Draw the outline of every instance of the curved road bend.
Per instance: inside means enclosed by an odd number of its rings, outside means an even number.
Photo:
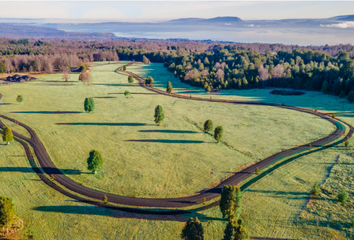
[[[222,102],[232,104],[259,105],[266,106],[273,106],[308,113],[322,118],[330,122],[336,126],[336,130],[326,137],[313,142],[283,151],[273,155],[231,176],[223,181],[215,187],[210,189],[204,190],[197,194],[192,196],[176,198],[139,198],[123,196],[104,192],[86,187],[74,181],[63,174],[54,164],[51,160],[44,146],[34,130],[28,126],[9,117],[2,115],[0,117],[10,121],[14,121],[19,125],[25,128],[32,137],[28,138],[14,131],[13,133],[17,141],[24,145],[21,140],[25,141],[30,144],[34,151],[40,165],[44,172],[50,175],[54,175],[58,183],[71,191],[92,199],[102,200],[105,194],[111,203],[133,206],[159,208],[175,208],[188,207],[202,203],[204,196],[207,201],[216,198],[220,196],[220,191],[224,185],[236,185],[248,177],[253,175],[257,167],[261,169],[277,161],[278,157],[288,156],[309,149],[309,144],[316,146],[325,144],[340,137],[345,133],[345,129],[342,124],[338,121],[329,117],[322,113],[315,113],[309,110],[303,108],[284,106],[277,104],[272,104],[240,101],[217,99],[206,99],[194,97],[188,97],[176,94],[168,94],[162,91],[152,87],[148,87],[144,85],[144,80],[135,74],[124,71],[138,80],[141,86],[151,91],[172,97],[193,100],[213,102]],[[82,198],[67,191],[59,187],[61,192],[77,200],[90,203],[87,199]],[[347,124],[350,129],[345,138],[350,138],[353,132],[352,126]],[[46,183],[58,191],[58,186],[52,183],[50,184]],[[5,126],[0,120],[0,127]],[[134,212],[139,212],[139,209],[135,209]],[[339,124],[343,129],[338,128]],[[182,211],[174,211],[177,213]],[[96,205],[101,205],[97,203]]]

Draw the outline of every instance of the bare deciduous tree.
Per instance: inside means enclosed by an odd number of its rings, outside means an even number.
[[[224,72],[221,68],[217,70],[216,75],[217,80],[219,80],[219,81],[223,79],[224,77]]]
[[[284,69],[279,63],[272,71],[271,73],[272,77],[276,79],[281,78],[284,76]]]
[[[262,63],[258,69],[259,79],[259,80],[264,82],[264,81],[268,80],[269,76],[269,73],[267,69],[265,68],[264,67]]]
[[[63,78],[66,80],[64,81],[68,81],[70,70],[70,68],[66,66],[65,65],[62,69],[64,70],[62,70],[63,72]]]

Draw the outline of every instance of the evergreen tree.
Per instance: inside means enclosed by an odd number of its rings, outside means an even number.
[[[213,129],[213,122],[210,120],[206,120],[206,122],[204,124],[204,131],[207,132]]]
[[[328,92],[328,82],[326,81],[322,84],[322,88],[321,91],[325,94],[329,93]]]
[[[0,197],[0,226],[6,226],[7,233],[8,235],[8,228],[11,227],[14,220],[14,205],[11,198],[4,197]]]
[[[171,93],[173,89],[172,85],[170,81],[169,80],[167,84],[166,91],[167,93]]]
[[[317,183],[316,181],[312,189],[311,194],[317,197],[321,192],[318,180]]]
[[[128,82],[130,83],[134,83],[134,80],[132,76],[130,74],[128,77]]]
[[[354,102],[354,91],[350,91],[348,95],[348,99],[350,102]]]
[[[234,240],[235,236],[236,227],[234,222],[232,221],[228,221],[228,225],[227,223],[225,230],[224,231],[224,236],[222,240]]]
[[[250,238],[248,233],[243,225],[240,224],[236,229],[235,234],[235,238],[233,239],[238,240],[248,240]]]
[[[183,229],[182,228],[181,238],[187,240],[203,240],[204,238],[204,230],[202,225],[198,218],[195,219],[191,218],[187,221],[187,222]]]
[[[16,99],[17,102],[23,102],[24,99],[22,95],[18,95]]]
[[[155,109],[155,113],[154,117],[156,119],[154,120],[156,124],[157,124],[161,123],[164,119],[164,115],[162,107],[159,104]]]
[[[346,203],[347,199],[347,194],[344,188],[343,187],[341,191],[338,195],[338,198],[339,202],[344,203]]]
[[[84,108],[86,112],[90,112],[94,111],[95,106],[94,101],[92,98],[86,98],[84,102]]]
[[[346,96],[345,91],[342,90],[339,95],[340,98],[344,98]]]
[[[108,201],[108,199],[106,195],[105,195],[104,194],[103,200],[106,205]]]
[[[0,73],[6,73],[7,70],[5,64],[2,62],[0,62]]]
[[[87,159],[88,169],[90,171],[94,172],[95,174],[102,169],[103,164],[103,160],[101,155],[98,151],[94,150],[92,150],[91,149],[89,158]]]
[[[127,66],[125,65],[123,65],[123,71],[126,71]]]
[[[223,127],[221,126],[217,126],[214,131],[214,137],[217,142],[219,142],[221,139],[223,135]]]
[[[11,130],[8,126],[4,126],[2,130],[3,131],[3,135],[2,138],[5,143],[6,141],[8,145],[12,140],[13,142],[13,135]]]

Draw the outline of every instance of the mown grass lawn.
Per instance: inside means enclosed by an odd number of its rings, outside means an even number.
[[[4,94],[3,102],[15,102],[16,96],[22,94],[26,100],[21,104],[0,106],[0,112],[31,126],[38,134],[55,164],[69,173],[75,168],[86,172],[86,159],[90,150],[95,149],[101,152],[105,161],[102,173],[95,175],[91,174],[69,175],[73,179],[85,185],[124,195],[156,197],[178,196],[192,194],[217,182],[238,168],[290,147],[312,141],[330,133],[334,128],[330,123],[307,114],[269,107],[248,106],[190,101],[160,96],[147,91],[136,85],[128,85],[126,76],[111,72],[121,64],[102,65],[92,68],[92,78],[90,86],[77,82],[78,75],[71,74],[68,83],[63,82],[61,74],[42,76],[35,82],[0,87],[0,92]],[[1,181],[0,196],[14,197],[16,205],[16,214],[25,221],[24,233],[29,228],[36,230],[39,239],[178,239],[183,223],[170,221],[131,219],[148,217],[101,209],[76,202],[47,187],[31,170],[22,148],[17,142],[8,146],[0,145],[1,169]],[[325,179],[328,175],[328,167],[333,164],[342,148],[333,148],[302,157],[278,169],[245,190],[243,202],[243,214],[248,230],[252,236],[261,236],[312,239],[332,239],[340,234],[339,230],[314,225],[300,218],[300,214],[308,202],[310,189],[315,181]],[[222,221],[219,208],[215,207],[193,215],[203,219],[207,239],[221,239],[226,222]],[[212,137],[200,130],[205,120],[211,118],[215,125],[221,125],[225,128],[224,139],[232,148],[228,148],[222,144],[216,144]],[[146,76],[152,75],[156,81],[168,78],[170,74],[157,63],[147,66],[131,66],[127,70],[146,72]],[[266,102],[269,90],[247,90],[237,92],[244,99],[262,99]],[[158,127],[153,122],[153,110],[158,103],[165,109],[165,121]],[[341,100],[322,94],[323,104],[330,102],[323,110],[341,110]],[[84,97],[95,97],[96,111],[89,114],[83,112]],[[287,104],[308,107],[306,94],[302,96],[287,97]],[[126,89],[133,93],[126,99],[123,94]],[[230,93],[229,98],[241,98]],[[321,106],[311,103],[317,109]]]

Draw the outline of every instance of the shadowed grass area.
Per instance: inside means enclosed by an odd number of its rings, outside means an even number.
[[[11,113],[15,113],[32,114],[75,114],[82,113],[84,112],[74,111],[16,111],[15,112],[11,112]]]
[[[75,174],[93,174],[90,172],[81,172],[80,170],[64,169],[49,168],[41,168],[43,171],[50,175],[53,174],[66,174],[70,175]],[[27,173],[31,173],[33,172],[32,168],[22,167],[0,167],[0,172],[18,172]]]
[[[186,133],[186,134],[193,133],[201,133],[199,132],[193,131],[175,130],[139,130],[139,132],[145,132],[160,133],[183,133],[181,134]]]
[[[204,141],[200,141],[186,140],[178,140],[162,139],[142,139],[138,140],[126,140],[124,141],[133,142],[144,142],[161,143],[175,143],[186,144],[205,143]]]
[[[73,122],[75,123],[56,123],[56,125],[71,125],[75,126],[79,125],[88,126],[150,126],[155,124],[138,123],[94,123],[86,122],[88,123],[81,122],[77,123]]]

